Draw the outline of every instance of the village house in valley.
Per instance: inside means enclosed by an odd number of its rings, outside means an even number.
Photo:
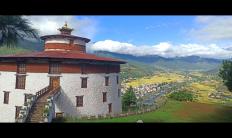
[[[0,56],[0,122],[51,122],[51,120],[57,116],[77,116],[75,117],[105,115],[109,114],[113,115],[121,113],[120,87],[120,64],[124,64],[126,62],[110,58],[99,57],[95,55],[86,53],[86,44],[91,40],[82,37],[71,35],[72,29],[65,24],[62,28],[59,29],[60,34],[42,36],[41,39],[45,42],[44,47],[44,51],[40,52],[35,52],[23,54]]]

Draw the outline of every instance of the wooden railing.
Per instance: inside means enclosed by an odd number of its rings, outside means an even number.
[[[52,89],[51,86],[48,86],[44,88],[37,92],[36,91],[36,95],[32,96],[29,96],[27,100],[26,106],[22,106],[24,107],[20,110],[20,114],[18,118],[17,116],[16,122],[25,122],[28,116],[29,112],[30,112],[33,105],[36,104],[37,99],[43,96],[44,94],[49,93],[49,95],[48,99],[52,99],[53,101],[54,96],[59,92],[60,92],[61,87],[60,86]],[[52,111],[54,107],[53,106],[55,105],[50,105],[48,101],[45,102],[48,107],[49,107],[49,112],[51,112]],[[47,118],[49,121],[49,123],[51,119],[48,118],[52,118],[51,114],[47,116],[44,116],[45,120]]]
[[[46,92],[50,91],[51,87],[49,86],[46,87],[37,92],[36,93],[36,98],[39,98],[43,96]]]
[[[60,85],[59,87],[57,87],[55,88],[50,91],[49,92],[49,97],[47,99],[47,104],[46,102],[43,115],[44,119],[44,122],[51,122],[52,120],[55,116],[55,112],[54,99],[60,91],[61,89]]]
[[[60,91],[61,87],[59,86],[53,89],[49,92],[51,96],[55,95],[56,93]]]

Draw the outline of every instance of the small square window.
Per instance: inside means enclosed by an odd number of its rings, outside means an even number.
[[[81,78],[81,88],[87,88],[87,78]]]
[[[26,75],[17,75],[16,78],[16,89],[25,89],[26,77]]]
[[[83,96],[76,96],[76,107],[83,107]]]
[[[109,86],[109,76],[108,76],[106,77],[105,78],[105,86]]]
[[[103,92],[103,102],[107,102],[107,92]]]
[[[5,91],[4,92],[4,99],[3,103],[5,104],[9,104],[9,92]]]

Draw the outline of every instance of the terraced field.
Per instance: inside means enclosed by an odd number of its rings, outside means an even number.
[[[221,104],[230,103],[232,106],[232,99],[228,100],[225,101],[225,100],[218,98],[212,98],[208,96],[212,94],[212,93],[216,93],[218,88],[221,85],[220,82],[221,81],[211,80],[210,81],[198,82],[193,83],[189,85],[186,89],[194,93],[196,97],[196,101],[202,103],[217,103]],[[224,95],[228,96],[232,96],[231,92],[227,91],[229,90],[225,90],[221,93]]]
[[[146,77],[131,81],[131,82],[126,83],[127,87],[128,86],[136,87],[143,84],[150,84],[161,83],[168,82],[166,83],[171,82],[182,81],[184,80],[184,76],[174,73],[167,73],[165,74],[164,73],[150,77]]]

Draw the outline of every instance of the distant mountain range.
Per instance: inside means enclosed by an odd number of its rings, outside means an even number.
[[[146,64],[151,66],[151,65],[157,68],[168,71],[207,71],[211,70],[218,69],[222,61],[223,60],[218,59],[204,58],[197,56],[178,57],[172,58],[167,58],[155,55],[153,56],[134,56],[132,55],[115,53],[103,51],[97,51],[93,53],[97,54],[95,55],[111,57],[120,59],[130,62],[128,63],[133,62]]]

